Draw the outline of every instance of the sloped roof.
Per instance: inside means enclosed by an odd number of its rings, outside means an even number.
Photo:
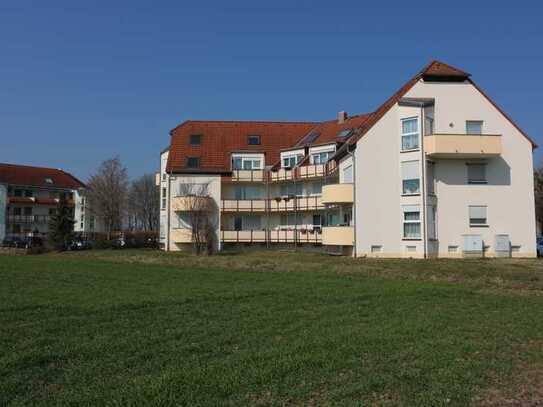
[[[76,189],[86,187],[82,182],[72,175],[60,169],[47,168],[3,163],[0,163],[0,183],[4,183],[13,185],[30,186],[52,188]],[[50,180],[53,182],[46,182]]]
[[[480,89],[470,77],[470,74],[458,68],[453,67],[439,61],[434,60],[427,65],[423,69],[407,82],[395,93],[382,104],[357,130],[356,135],[350,138],[348,142],[350,145],[354,144],[362,137],[398,102],[420,79],[424,78],[448,80],[464,80],[472,84],[500,113],[531,143],[533,148],[537,148],[536,143],[486,94]]]
[[[193,172],[222,173],[230,170],[230,153],[239,151],[264,153],[265,159],[265,165],[274,165],[279,159],[281,150],[292,146],[303,136],[317,124],[313,122],[276,122],[254,121],[187,121],[171,130],[171,143],[167,166],[167,172]],[[188,157],[200,157],[200,165],[199,169],[190,169],[186,166]],[[261,145],[248,145],[248,135],[260,135]],[[193,133],[202,135],[201,145],[190,145],[190,137]]]
[[[371,115],[371,113],[354,115],[346,119],[343,123],[339,123],[338,120],[331,120],[322,122],[316,126],[311,131],[311,133],[315,133],[319,135],[309,143],[305,142],[305,136],[295,144],[296,146],[319,145],[340,142],[344,142],[348,139],[344,139],[338,136],[341,131],[355,129],[361,126]]]

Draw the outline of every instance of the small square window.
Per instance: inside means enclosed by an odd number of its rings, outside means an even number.
[[[201,145],[202,137],[202,135],[200,134],[194,134],[190,135],[190,144],[193,145]]]
[[[52,178],[45,178],[45,182],[49,184],[53,184],[53,182]]]
[[[469,206],[469,220],[470,226],[487,226],[487,206]]]
[[[260,135],[249,135],[247,139],[247,144],[250,145],[260,145],[261,143],[261,139]]]
[[[468,184],[487,184],[486,171],[486,164],[482,163],[474,163],[470,164],[467,164]]]
[[[187,168],[199,168],[200,166],[200,158],[198,157],[188,157],[187,160]]]
[[[483,121],[466,121],[466,134],[471,135],[471,134],[475,135],[479,135],[482,134]]]

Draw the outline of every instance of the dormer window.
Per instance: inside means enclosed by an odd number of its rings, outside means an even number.
[[[200,134],[193,134],[191,135],[190,136],[190,145],[201,145],[202,137],[202,135]]]
[[[255,155],[244,155],[238,154],[232,156],[232,170],[261,170],[263,163],[263,156]]]
[[[200,167],[200,158],[198,157],[188,157],[187,160],[187,168],[190,168],[195,169]]]
[[[49,184],[53,184],[53,182],[52,178],[45,178],[45,183]]]
[[[282,161],[282,164],[284,168],[292,168],[294,167],[302,161],[304,156],[301,154],[296,154],[298,155],[287,156],[289,157],[284,157]]]
[[[261,143],[261,139],[260,135],[249,135],[247,138],[247,144],[250,145],[260,145]]]

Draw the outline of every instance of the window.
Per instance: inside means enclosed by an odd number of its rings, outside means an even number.
[[[467,163],[467,178],[469,184],[487,184],[486,173],[486,163]]]
[[[247,138],[247,144],[250,145],[260,145],[261,143],[261,139],[260,135],[249,135]]]
[[[420,210],[418,205],[404,205],[403,208],[403,239],[420,239],[421,235]]]
[[[161,208],[163,211],[166,207],[166,200],[167,202],[166,195],[167,191],[166,188],[162,188],[161,203]]]
[[[200,158],[198,157],[188,157],[187,160],[187,168],[191,168],[195,169],[200,167]]]
[[[168,174],[164,173],[162,175],[162,181],[166,181],[167,179],[167,175]]]
[[[90,230],[94,230],[94,226],[95,220],[94,216],[91,215],[89,219],[89,226]]]
[[[486,226],[487,224],[487,207],[485,206],[469,206],[469,220],[470,226]]]
[[[483,121],[466,121],[466,134],[473,135],[478,135],[482,134]]]
[[[194,134],[190,135],[190,144],[193,145],[201,145],[202,137],[202,135],[200,134]]]
[[[332,226],[338,226],[340,223],[340,217],[338,212],[329,212],[327,215],[327,225]]]
[[[191,216],[190,212],[175,212],[177,221],[177,228],[186,229],[191,229]]]
[[[409,195],[416,194],[420,193],[419,162],[419,161],[409,161],[401,163],[402,179],[402,194]]]
[[[238,156],[232,158],[232,170],[253,170],[262,169],[262,159],[257,157],[246,157]]]
[[[448,252],[451,253],[456,253],[458,250],[458,246],[454,245],[449,245],[448,248]]]
[[[280,226],[285,227],[293,228],[293,227],[302,225],[303,223],[303,215],[299,213],[298,213],[296,217],[294,213],[290,213],[286,214],[282,214],[280,218]]]
[[[319,214],[314,214],[312,218],[312,223],[313,227],[318,227],[322,226],[322,216]]]
[[[284,157],[282,163],[284,168],[292,168],[302,161],[303,157],[302,153],[297,155],[290,156],[288,157]]]
[[[22,190],[18,189],[15,189],[14,192],[14,196],[17,197],[22,197],[22,192],[23,194]]]
[[[25,197],[31,197],[33,196],[33,192],[30,190],[25,190]]]
[[[24,210],[24,215],[28,216],[32,215],[32,207],[25,207]]]
[[[244,215],[235,217],[234,222],[234,230],[238,231],[245,230],[261,230],[261,215]]]
[[[312,183],[312,194],[315,195],[321,195],[322,193],[322,184],[320,181],[316,181]]]
[[[252,185],[247,185],[245,186],[235,186],[235,199],[239,200],[254,199],[263,199],[263,192],[260,187]]]
[[[280,196],[285,197],[293,195],[299,196],[303,196],[303,185],[300,183],[293,184],[291,183],[285,183],[280,185]]]
[[[334,153],[334,151],[327,151],[329,152],[325,152],[315,153],[311,155],[311,159],[312,163],[316,165],[320,164],[324,164],[331,158]]]
[[[424,130],[424,134],[425,136],[432,135],[434,132],[434,118],[430,116],[427,114],[425,117]]]
[[[402,151],[418,149],[419,147],[418,118],[411,118],[409,119],[402,119],[402,135],[401,139],[402,147]]]
[[[304,145],[307,145],[313,143],[320,135],[321,134],[313,131],[311,132],[305,136],[301,143]]]
[[[427,165],[427,191],[429,195],[434,195],[435,193],[435,163],[428,160]]]
[[[352,134],[353,130],[351,129],[346,129],[342,130],[338,133],[337,138],[342,139],[344,139],[348,137]]]
[[[343,172],[343,183],[353,183],[353,167],[352,165],[353,164],[349,165],[342,170]]]
[[[371,245],[371,249],[370,247],[371,253],[377,253],[382,252],[382,245]]]
[[[343,222],[342,224],[346,226],[351,226],[352,216],[352,207],[349,207],[343,210]]]
[[[53,184],[53,182],[52,178],[45,178],[45,182],[48,184]]]

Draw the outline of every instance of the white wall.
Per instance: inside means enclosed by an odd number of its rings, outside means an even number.
[[[434,125],[436,133],[465,133],[465,120],[483,120],[483,134],[501,134],[502,146],[502,156],[486,160],[488,185],[467,185],[467,175],[466,160],[436,160],[436,193],[438,201],[438,210],[437,223],[440,255],[447,255],[448,245],[462,245],[462,234],[482,234],[485,244],[491,246],[488,254],[492,256],[495,234],[509,234],[512,246],[520,246],[513,255],[522,256],[535,256],[535,211],[534,202],[532,144],[471,84],[452,84],[419,82],[408,92],[407,97],[435,97],[435,121]],[[487,205],[488,228],[469,228],[468,205]]]

